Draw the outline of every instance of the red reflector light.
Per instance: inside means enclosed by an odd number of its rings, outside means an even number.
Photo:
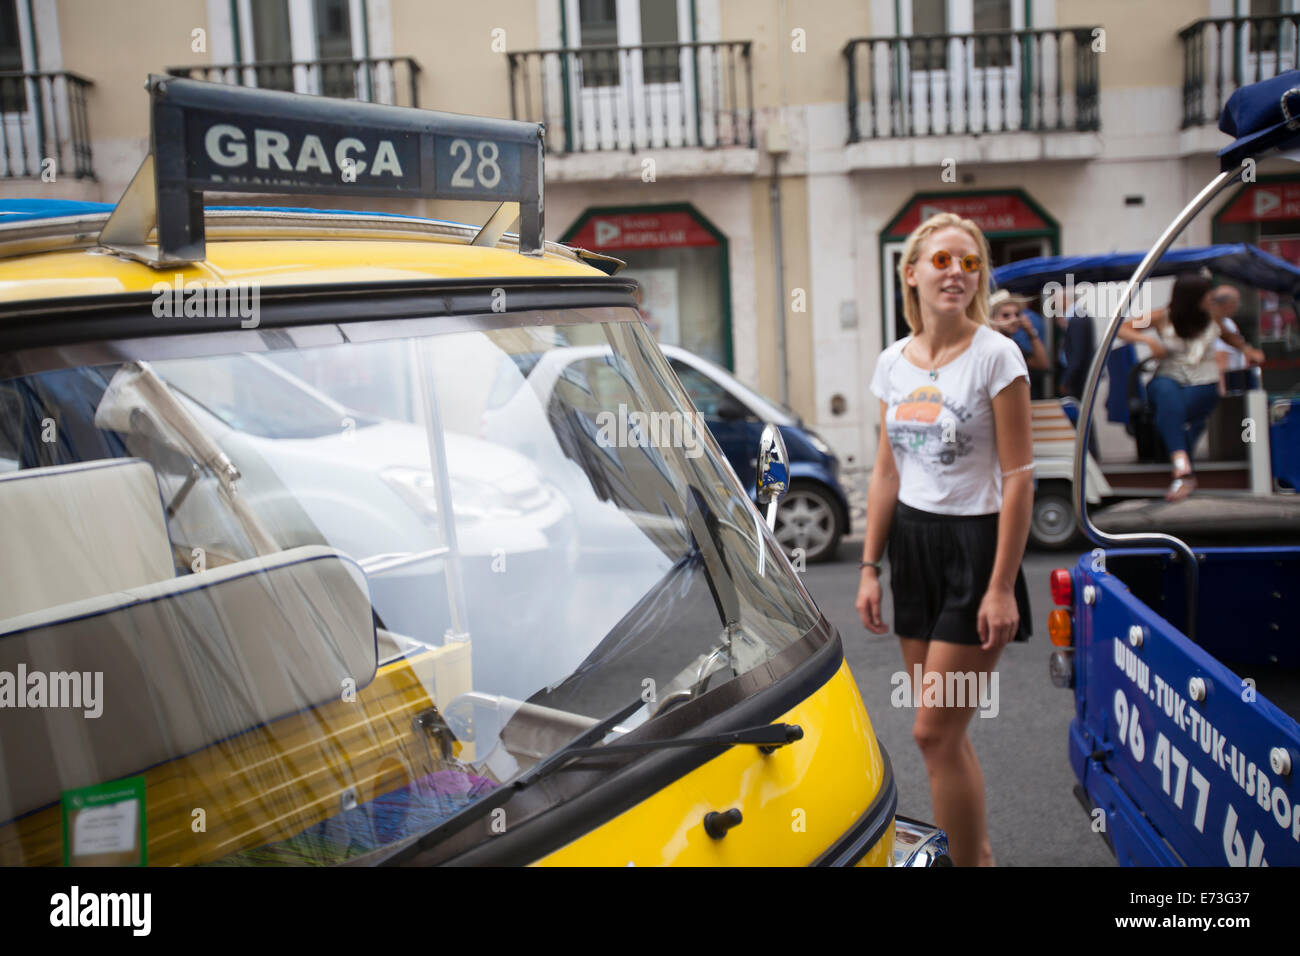
[[[1055,604],[1068,607],[1072,604],[1072,579],[1070,571],[1064,568],[1053,569],[1050,575],[1050,591]]]

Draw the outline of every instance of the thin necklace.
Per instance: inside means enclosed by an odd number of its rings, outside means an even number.
[[[937,381],[938,375],[938,368],[943,364],[947,364],[937,360],[942,353],[936,353],[936,354],[931,363],[931,368],[928,374],[931,381]]]

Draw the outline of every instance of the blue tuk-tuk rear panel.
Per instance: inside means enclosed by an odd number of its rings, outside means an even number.
[[[1070,726],[1070,762],[1093,808],[1094,826],[1103,830],[1122,865],[1300,865],[1300,723],[1300,613],[1295,604],[1300,573],[1300,548],[1198,548],[1201,559],[1196,644],[1182,632],[1186,614],[1184,567],[1163,550],[1098,551],[1082,556],[1073,572],[1076,715]],[[1086,586],[1094,586],[1092,604],[1085,601]]]

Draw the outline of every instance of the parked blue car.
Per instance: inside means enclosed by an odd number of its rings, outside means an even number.
[[[724,369],[675,345],[660,346],[745,488],[755,497],[756,455],[763,426],[767,421],[778,425],[788,451],[792,486],[777,512],[775,535],[794,559],[798,548],[807,562],[833,560],[850,522],[847,498],[839,480],[840,462],[833,450],[792,411],[752,391]]]
[[[793,561],[815,562],[833,559],[850,523],[848,501],[839,480],[840,461],[819,435],[806,428],[797,415],[746,387],[726,370],[679,347],[664,344],[663,351],[751,499],[756,499],[757,452],[764,423],[771,422],[780,429],[789,457],[791,485],[777,512],[775,534]],[[599,383],[602,374],[618,374],[608,367],[604,349],[597,346],[583,346],[554,350],[544,355],[523,352],[504,359],[483,413],[479,435],[489,440],[506,441],[511,434],[537,435],[537,447],[521,449],[530,455],[545,456],[551,428],[539,411],[561,376],[585,383]],[[543,400],[518,394],[524,379]],[[515,420],[527,415],[537,419],[524,428]],[[597,521],[590,530],[593,540],[601,537]],[[563,467],[562,455],[554,461],[554,467]]]

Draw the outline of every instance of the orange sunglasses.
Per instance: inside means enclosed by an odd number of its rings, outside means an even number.
[[[975,254],[969,254],[961,258],[960,264],[964,273],[976,273],[982,268],[982,258]],[[931,261],[935,268],[942,271],[948,269],[953,260],[953,255],[946,250],[938,250],[932,256]]]

